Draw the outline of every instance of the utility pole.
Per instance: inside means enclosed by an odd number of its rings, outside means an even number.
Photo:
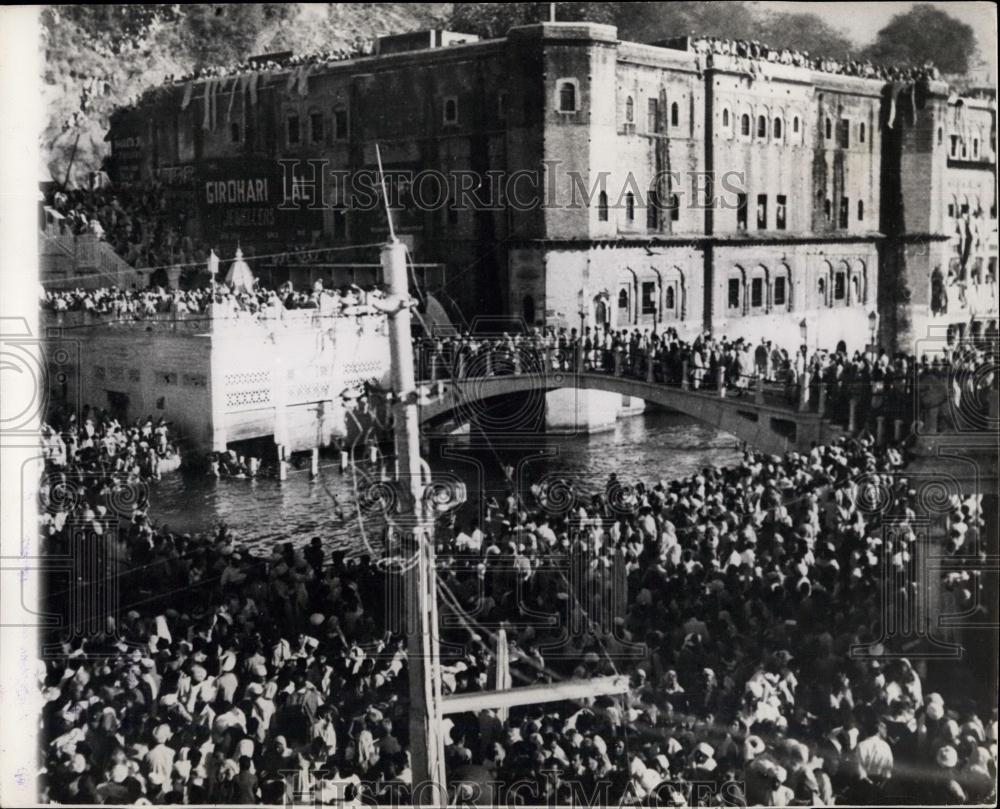
[[[388,311],[393,390],[394,437],[397,460],[396,477],[401,505],[397,521],[402,554],[407,563],[406,588],[407,665],[409,680],[409,733],[412,779],[413,806],[442,807],[448,805],[441,728],[441,690],[438,659],[438,622],[433,527],[424,499],[425,484],[419,447],[419,419],[412,348],[405,246],[391,232],[390,241],[382,248],[381,263],[392,309]]]

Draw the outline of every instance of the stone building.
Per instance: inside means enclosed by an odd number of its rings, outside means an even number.
[[[953,99],[942,82],[902,85],[733,56],[699,54],[683,40],[656,46],[619,41],[615,27],[588,23],[545,23],[512,29],[505,38],[478,42],[435,35],[398,41],[375,56],[176,83],[149,93],[136,109],[120,111],[112,125],[113,168],[118,179],[159,179],[190,211],[191,234],[221,248],[236,241],[261,249],[374,244],[388,233],[375,177],[377,143],[391,184],[395,224],[417,261],[445,264],[444,289],[465,313],[580,329],[675,329],[689,337],[706,330],[774,341],[791,349],[801,344],[863,348],[878,330],[883,346],[905,348],[938,321],[958,331],[996,329],[995,99]]]

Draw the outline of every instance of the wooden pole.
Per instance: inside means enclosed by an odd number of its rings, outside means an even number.
[[[400,303],[400,309],[388,314],[394,397],[394,439],[398,462],[397,475],[401,505],[398,523],[412,555],[406,572],[407,638],[407,661],[409,677],[409,730],[411,754],[413,794],[416,805],[442,807],[447,805],[443,743],[440,735],[441,701],[438,655],[438,625],[434,547],[431,521],[427,518],[423,497],[424,482],[419,449],[420,431],[410,325],[410,308],[404,304],[409,298],[404,245],[393,237],[382,249],[383,280],[388,286],[390,300]]]
[[[629,679],[627,675],[613,675],[613,676],[576,680],[567,680],[557,683],[536,685],[514,688],[501,692],[465,692],[446,696],[442,702],[443,714],[476,712],[485,708],[493,708],[498,709],[557,701],[586,699],[602,695],[622,694],[629,690]]]

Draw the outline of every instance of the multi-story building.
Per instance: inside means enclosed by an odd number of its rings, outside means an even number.
[[[445,263],[447,292],[466,310],[570,328],[659,329],[671,326],[688,337],[706,330],[774,341],[791,349],[802,343],[862,348],[878,328],[883,345],[905,347],[939,317],[958,329],[996,330],[996,256],[995,99],[949,99],[944,83],[924,81],[907,86],[733,56],[699,54],[683,40],[658,46],[621,42],[613,26],[584,23],[545,23],[512,29],[505,39],[460,42],[439,35],[393,41],[375,55],[341,62],[178,83],[150,92],[137,107],[115,116],[110,137],[117,178],[159,179],[191,210],[191,234],[223,249],[234,243],[272,251],[294,245],[366,245],[384,240],[388,229],[373,178],[378,145],[386,173],[411,172],[415,183],[391,182],[402,194],[394,218],[416,261]]]

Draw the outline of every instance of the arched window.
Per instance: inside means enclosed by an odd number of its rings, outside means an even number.
[[[677,103],[673,102],[671,106],[671,126],[679,126],[679,107]]]
[[[859,128],[859,142],[864,143],[866,138],[866,128],[864,123],[860,123]]]
[[[977,160],[979,156],[979,138],[974,138],[972,142],[972,157]]]
[[[618,296],[618,306],[619,310],[628,310],[629,306],[629,295],[627,289],[621,289]]]
[[[757,138],[767,138],[767,120],[765,116],[762,115],[758,117],[757,130]]]
[[[825,138],[828,140],[833,137],[833,127],[831,118],[825,118]]]
[[[825,218],[828,222],[832,220],[832,201],[828,198],[824,200],[824,212]]]
[[[576,105],[576,87],[574,83],[566,81],[560,85],[559,96],[559,109],[563,112],[575,112],[577,108]]]
[[[722,126],[727,129],[730,125],[730,113],[728,108],[722,110]]]
[[[628,192],[625,197],[626,209],[626,220],[630,223],[634,221],[635,213],[635,198],[633,192]]]
[[[857,207],[857,215],[858,221],[864,221],[864,205],[863,200],[858,200]]]
[[[727,285],[727,307],[730,312],[737,312],[742,311],[743,303],[743,293],[744,277],[742,269],[738,269],[730,273]]]
[[[673,285],[667,287],[665,294],[665,308],[672,311],[675,307],[675,291]]]
[[[628,96],[625,103],[625,117],[626,123],[634,123],[634,101],[632,97]]]
[[[598,201],[598,215],[599,221],[605,222],[608,221],[608,197],[606,192],[602,190],[599,194]]]
[[[790,273],[788,266],[784,264],[780,264],[772,284],[772,304],[774,308],[786,309],[790,307],[790,297],[789,293]]]
[[[827,306],[827,297],[826,278],[822,277],[818,279],[817,286],[817,292],[819,305],[823,306]]]
[[[751,123],[749,114],[744,113],[741,117],[741,135],[748,137],[751,135]]]
[[[453,97],[450,97],[444,100],[443,117],[444,123],[449,124],[457,123],[458,119],[457,103],[457,99]]]
[[[286,117],[286,136],[288,145],[300,144],[300,135],[299,116],[296,114],[288,114]]]
[[[798,115],[793,118],[793,133],[798,135],[800,127]]]
[[[776,140],[780,140],[783,135],[783,123],[781,118],[778,117],[774,119],[772,130],[773,134],[773,138]]]
[[[522,304],[523,317],[527,324],[533,324],[535,321],[536,311],[533,296],[529,295],[525,295]]]

